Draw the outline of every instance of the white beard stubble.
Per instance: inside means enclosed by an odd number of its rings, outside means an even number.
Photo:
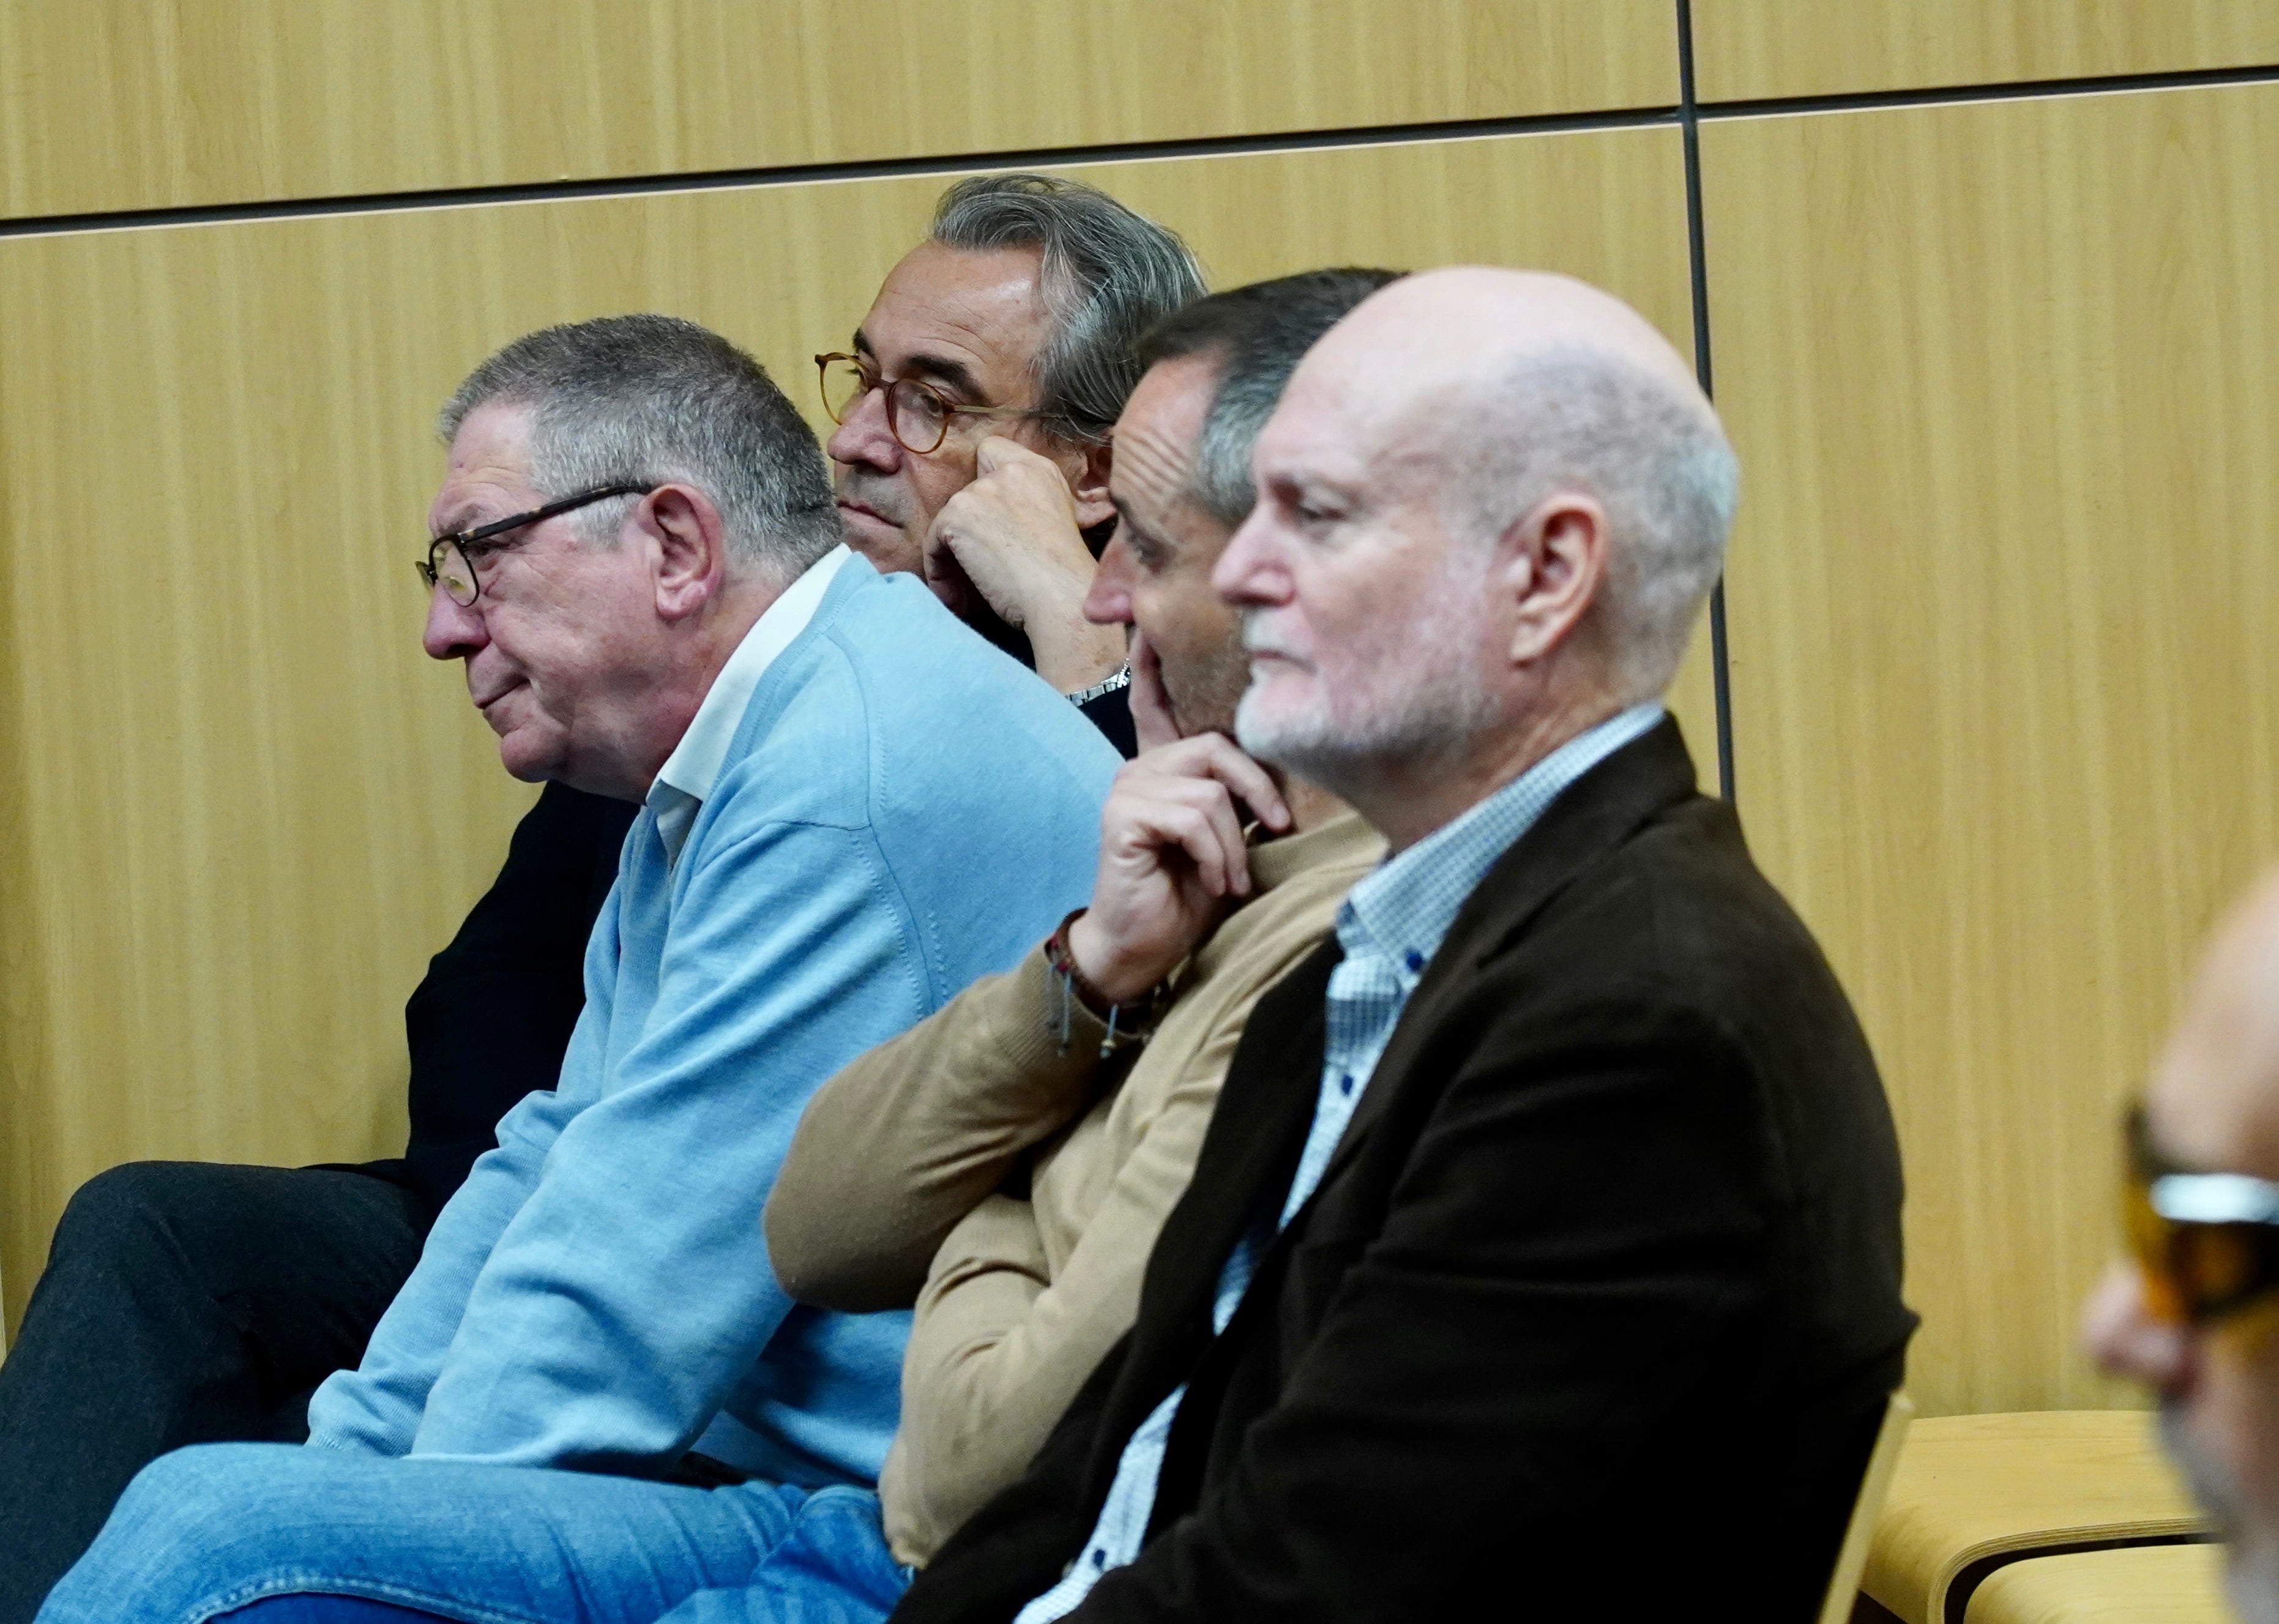
[[[1488,624],[1485,568],[1463,569],[1461,555],[1425,597],[1426,610],[1405,628],[1378,628],[1378,645],[1339,688],[1316,665],[1313,701],[1301,711],[1269,714],[1255,678],[1236,710],[1236,738],[1245,752],[1342,795],[1373,762],[1420,763],[1462,755],[1473,741],[1499,720],[1498,709],[1480,676]],[[1258,631],[1258,610],[1245,614],[1245,647],[1273,649],[1271,636]]]

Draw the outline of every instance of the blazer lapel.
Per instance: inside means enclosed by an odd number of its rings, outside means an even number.
[[[1331,972],[1342,955],[1332,936],[1260,999],[1244,1028],[1186,1191],[1168,1217],[1148,1259],[1136,1325],[1099,1435],[1115,1446],[1092,1462],[1094,1487],[1103,1491],[1125,1440],[1151,1410],[1188,1375],[1212,1336],[1211,1310],[1225,1260],[1262,1208],[1279,1203],[1289,1186],[1316,1106],[1324,1048],[1325,992]]]
[[[1591,862],[1627,839],[1648,820],[1696,793],[1695,770],[1675,718],[1667,716],[1655,727],[1604,759],[1562,793],[1531,828],[1499,859],[1464,904],[1408,1002],[1307,1208],[1332,1184],[1389,1109],[1400,1086],[1439,1026],[1442,1007],[1462,993],[1478,965],[1516,934]],[[1302,1228],[1303,1208],[1285,1233]]]

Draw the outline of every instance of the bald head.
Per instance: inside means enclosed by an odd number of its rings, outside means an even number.
[[[1252,680],[1237,718],[1245,747],[1337,792],[1400,845],[1429,831],[1598,721],[1665,690],[1721,562],[1738,480],[1731,448],[1683,362],[1645,319],[1614,297],[1562,276],[1465,267],[1413,275],[1375,294],[1329,332],[1300,364],[1255,450],[1258,505],[1222,559],[1214,585],[1245,612]]]
[[[1528,356],[1562,350],[1626,364],[1713,425],[1715,417],[1686,364],[1645,318],[1616,297],[1570,277],[1553,273],[1481,267],[1453,267],[1414,274],[1378,292],[1331,333],[1308,359],[1306,372],[1329,372],[1349,367],[1373,373],[1388,394],[1379,398],[1424,397],[1469,386],[1491,386]]]
[[[1347,414],[1356,428],[1355,445],[1438,488],[1458,530],[1490,543],[1557,491],[1569,490],[1597,502],[1610,521],[1605,578],[1580,639],[1604,666],[1608,689],[1625,703],[1658,696],[1673,678],[1702,604],[1718,575],[1738,495],[1738,467],[1716,416],[1685,362],[1647,320],[1615,296],[1562,274],[1459,266],[1416,275],[1376,294],[1315,349],[1291,387]]]
[[[2189,992],[2185,1010],[2156,1067],[2148,1092],[2148,1106],[2163,1149],[2187,1165],[2220,1168],[2279,1180],[2279,870],[2273,871],[2237,904],[2220,926]]]

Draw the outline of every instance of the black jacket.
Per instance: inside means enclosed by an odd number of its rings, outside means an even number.
[[[982,1511],[917,1578],[895,1620],[1004,1620],[1052,1585],[1085,1545],[1127,1438],[1163,1397],[1186,1381],[1145,1548],[1135,1564],[1104,1575],[1075,1616],[1086,1620],[1431,1620],[1473,1615],[1483,1591],[1512,1616],[1648,1618],[1734,1605],[1765,1620],[1807,1619],[1819,1602],[1886,1392],[1898,1383],[1914,1317],[1900,1302],[1900,1168],[1875,1064],[1842,992],[1807,931],[1753,866],[1730,810],[1700,795],[1676,724],[1667,722],[1604,761],[1562,795],[1469,898],[1404,1013],[1320,1187],[1267,1252],[1226,1334],[1213,1337],[1209,1314],[1220,1268],[1239,1235],[1281,1204],[1316,1106],[1332,940],[1262,1000],[1239,1044],[1192,1183],[1150,1256],[1137,1325],[1095,1373],[1024,1477]]]
[[[528,1092],[556,1087],[563,1056],[584,1000],[582,963],[594,922],[617,874],[621,846],[638,806],[549,784],[514,831],[504,867],[411,995],[405,1010],[410,1061],[409,1141],[404,1157],[364,1164],[357,1169],[403,1185],[420,1196],[431,1219],[463,1183],[474,1160],[495,1146],[496,1124]]]

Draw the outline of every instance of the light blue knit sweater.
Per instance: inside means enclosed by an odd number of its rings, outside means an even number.
[[[438,1218],[418,1268],[378,1326],[361,1367],[327,1381],[310,1405],[311,1447],[648,1474],[695,1448],[759,1476],[810,1486],[874,1479],[895,1425],[906,1314],[848,1316],[794,1306],[772,1276],[760,1229],[764,1202],[808,1096],[844,1062],[928,1014],[978,976],[1009,967],[1090,891],[1102,800],[1118,757],[1072,705],[957,622],[910,576],[883,578],[858,557],[840,568],[809,624],[763,675],[676,865],[668,865],[651,810],[636,818],[587,952],[587,1000],[554,1092],[532,1094],[501,1122],[499,1141]]]

